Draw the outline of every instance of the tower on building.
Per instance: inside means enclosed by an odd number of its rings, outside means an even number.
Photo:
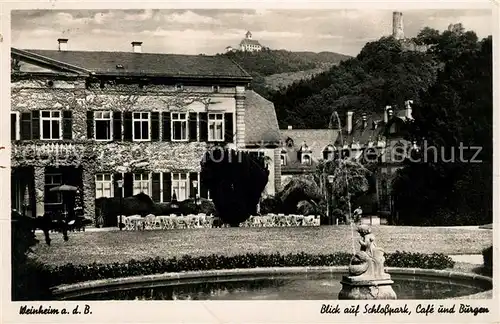
[[[245,33],[246,39],[252,39],[252,33],[249,31],[247,31],[246,35]]]
[[[394,38],[399,40],[404,38],[403,18],[403,16],[402,12],[393,12],[393,30],[392,35]]]

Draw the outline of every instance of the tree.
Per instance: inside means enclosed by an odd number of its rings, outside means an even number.
[[[349,159],[336,159],[338,160],[321,161],[318,166],[316,172],[316,176],[322,180],[324,190],[323,191],[326,198],[330,203],[330,206],[343,210],[344,214],[349,214],[351,206],[350,205],[351,200],[366,192],[369,188],[368,177],[371,173],[367,168],[360,163]],[[334,181],[330,183],[328,178],[329,177]]]
[[[424,159],[424,149],[420,154],[420,161],[411,163],[398,173],[394,184],[395,206],[400,216],[400,221],[406,224],[467,225],[483,224],[492,221],[492,57],[492,41],[490,37],[476,43],[471,42],[475,37],[468,32],[464,33],[460,28],[452,28],[453,31],[444,32],[438,46],[447,45],[437,49],[437,53],[444,54],[447,60],[438,76],[438,81],[421,96],[421,101],[414,105],[413,112],[414,121],[410,135],[413,139],[418,139],[420,147],[433,147],[439,152],[445,152],[444,160],[440,153],[437,159]],[[475,157],[476,149],[462,150],[462,157],[459,150],[461,146],[466,148],[481,147],[479,154]],[[454,159],[451,152],[455,152]]]
[[[228,224],[233,227],[237,227],[251,216],[257,214],[257,206],[268,181],[269,171],[267,168],[265,157],[255,155],[249,152],[239,151],[219,147],[215,147],[206,153],[201,163],[201,180],[208,188],[216,210],[218,215],[224,223]]]
[[[297,128],[327,128],[332,109],[342,114],[349,110],[356,112],[381,112],[386,105],[398,106],[403,107],[407,98],[419,99],[419,95],[435,83],[437,71],[436,55],[432,53],[413,51],[404,51],[400,42],[392,37],[382,37],[381,39],[366,44],[356,58],[346,60],[326,71],[315,76],[309,80],[303,80],[293,84],[286,89],[273,93],[271,99],[275,105],[281,128],[291,125]]]

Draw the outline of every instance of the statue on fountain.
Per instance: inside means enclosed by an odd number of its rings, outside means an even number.
[[[354,299],[358,300],[371,299],[396,299],[396,295],[391,286],[393,282],[389,274],[385,272],[384,267],[385,258],[383,250],[375,245],[375,237],[368,225],[360,225],[357,230],[361,237],[358,241],[361,247],[359,251],[354,255],[349,266],[349,275],[343,277],[342,283],[343,287],[339,295],[339,299]]]

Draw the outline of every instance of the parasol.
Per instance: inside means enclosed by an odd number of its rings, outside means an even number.
[[[64,185],[57,186],[50,189],[48,190],[51,192],[57,192],[66,193],[77,192],[78,190],[78,188],[74,186],[63,184]],[[66,220],[68,214],[67,210],[67,206],[63,198],[63,215]]]
[[[23,215],[26,215],[26,211],[30,204],[30,198],[28,186],[26,186],[25,189],[23,199]]]

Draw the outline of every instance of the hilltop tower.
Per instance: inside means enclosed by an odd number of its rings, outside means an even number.
[[[404,38],[403,18],[403,16],[402,12],[393,12],[393,29],[392,36],[396,39],[400,40]]]

